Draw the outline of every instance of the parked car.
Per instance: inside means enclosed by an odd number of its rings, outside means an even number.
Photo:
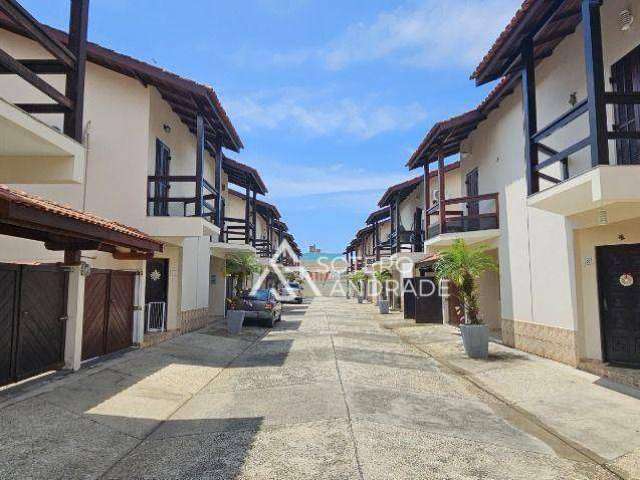
[[[282,305],[271,290],[265,289],[261,289],[256,291],[254,295],[247,295],[244,297],[247,302],[247,309],[245,312],[245,319],[255,318],[262,324],[269,328],[273,327],[275,323],[281,320]]]
[[[303,287],[299,283],[295,282],[289,282],[280,288],[279,293],[280,301],[284,303],[296,303],[301,304],[303,301]]]

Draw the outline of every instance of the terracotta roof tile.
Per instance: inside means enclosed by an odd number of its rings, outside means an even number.
[[[66,205],[49,200],[0,184],[0,199],[8,201],[12,203],[26,206],[57,215],[74,219],[136,238],[146,240],[155,243],[160,247],[163,243],[152,238],[140,231],[134,228],[112,220],[105,219],[89,212],[81,212]]]

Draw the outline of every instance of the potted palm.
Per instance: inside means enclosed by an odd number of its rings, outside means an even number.
[[[384,269],[374,273],[378,286],[381,290],[381,294],[378,298],[379,313],[384,314],[389,314],[389,301],[387,297],[387,282],[392,279],[392,274],[388,269]]]
[[[352,274],[350,279],[352,284],[354,285],[357,292],[357,297],[358,303],[362,304],[364,300],[363,291],[363,284],[367,279],[367,275],[361,270],[360,270]]]
[[[235,254],[228,258],[226,262],[226,274],[230,277],[234,279],[235,291],[233,296],[227,302],[227,327],[230,334],[237,334],[241,331],[245,316],[245,312],[250,308],[249,302],[243,298],[243,290],[246,286],[247,280],[251,275],[261,273],[262,267],[258,262],[254,254],[248,253],[241,253]]]
[[[459,239],[446,249],[442,251],[435,265],[435,270],[438,280],[447,280],[454,283],[457,288],[456,296],[464,308],[464,316],[465,322],[460,327],[464,347],[467,354],[470,358],[481,358],[486,359],[488,355],[488,342],[489,334],[487,326],[483,324],[479,316],[477,288],[477,281],[484,272],[491,271],[497,271],[498,267],[493,257],[486,252],[487,246],[469,246],[463,240]]]

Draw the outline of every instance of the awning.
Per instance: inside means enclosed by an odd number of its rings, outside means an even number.
[[[134,253],[148,254],[162,251],[163,243],[134,228],[98,216],[87,212],[81,212],[68,206],[56,203],[0,184],[0,234],[44,242],[47,249],[60,251],[73,250],[96,250],[112,253],[116,258],[122,254],[122,249],[127,249]]]

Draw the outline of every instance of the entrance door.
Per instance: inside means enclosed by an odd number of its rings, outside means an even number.
[[[64,355],[67,287],[67,273],[56,266],[25,266],[0,264],[0,271],[0,356],[0,384],[24,379],[62,366]]]
[[[166,330],[168,287],[169,263],[169,259],[152,259],[147,262],[146,269],[145,308],[145,331],[150,331],[154,332]]]
[[[443,323],[442,308],[442,301],[438,287],[434,277],[420,277],[414,279],[416,288],[415,307],[415,317],[416,323]]]
[[[153,212],[154,216],[169,216],[168,200],[170,189],[170,183],[166,178],[155,182],[154,196],[157,200],[154,201]],[[170,149],[161,141],[157,138],[156,143],[156,161],[155,176],[168,177],[170,173],[170,159],[171,161]]]
[[[415,319],[416,296],[415,294],[416,290],[415,281],[417,279],[411,278],[404,278],[403,281],[403,301],[404,319]]]
[[[615,364],[640,366],[640,245],[598,246],[597,251],[598,281],[603,352],[604,359]]]
[[[612,66],[612,74],[611,79],[613,90],[618,93],[631,93],[640,91],[640,47],[638,47],[624,57]],[[615,105],[614,109],[615,113],[615,129],[620,132],[636,132],[640,131],[640,105],[636,104],[634,105]],[[640,164],[640,140],[636,139],[616,139],[617,164]]]
[[[473,230],[474,225],[476,230],[479,226],[479,201],[471,201],[467,203],[467,214],[469,218],[467,221],[469,225],[467,226],[463,226],[464,230]],[[467,173],[465,182],[467,194],[468,197],[475,197],[479,195],[479,181],[478,170],[477,168]]]

